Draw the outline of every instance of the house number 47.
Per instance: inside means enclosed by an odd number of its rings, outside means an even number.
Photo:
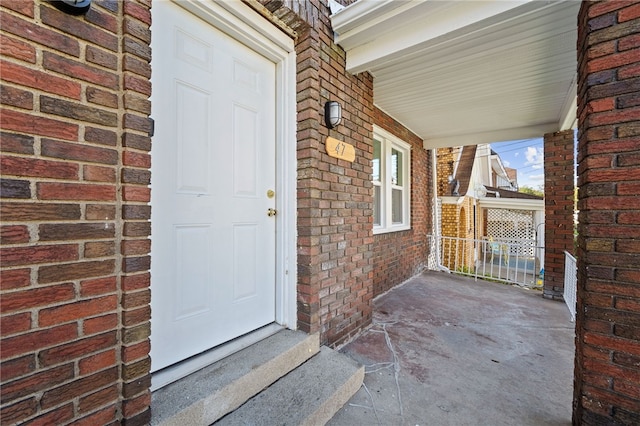
[[[326,146],[327,154],[330,156],[352,162],[355,160],[355,150],[354,146],[350,144],[337,139],[332,137],[327,137],[326,142]]]

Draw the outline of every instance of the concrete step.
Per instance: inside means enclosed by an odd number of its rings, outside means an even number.
[[[190,375],[153,392],[152,397],[152,415],[151,424],[165,426],[208,425],[240,406],[252,397],[319,352],[319,338],[317,334],[312,335],[290,330],[283,330]]]
[[[326,424],[340,408],[356,393],[363,383],[364,368],[349,357],[322,346],[319,353],[251,399],[239,408],[216,422],[215,426],[227,426],[246,425],[257,426],[286,425],[296,426],[300,425],[317,426]]]

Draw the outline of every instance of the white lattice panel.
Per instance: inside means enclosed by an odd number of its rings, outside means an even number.
[[[488,209],[487,214],[487,222],[486,237],[490,237],[497,241],[512,242],[523,240],[535,240],[534,217],[534,211],[505,209]]]
[[[532,239],[535,237],[534,232],[534,211],[503,209],[488,209],[487,220],[487,235],[497,239]]]

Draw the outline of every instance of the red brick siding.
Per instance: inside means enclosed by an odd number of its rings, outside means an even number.
[[[544,135],[544,165],[545,187],[545,249],[543,297],[551,299],[563,300],[565,251],[574,254],[574,134],[573,129]]]
[[[455,155],[454,148],[439,148],[437,151],[437,180],[438,196],[451,196],[451,187],[448,181],[448,176],[453,176],[454,172]]]
[[[298,168],[299,302],[299,326],[309,332],[320,331],[322,343],[339,344],[371,322],[372,276],[372,186],[370,181],[372,153],[372,79],[368,74],[353,76],[345,72],[345,55],[341,48],[332,42],[333,34],[328,25],[326,5],[320,4],[318,10],[308,10],[319,25],[302,35],[297,45],[298,61]],[[336,159],[327,154],[324,144],[328,135],[355,146],[356,158],[354,162]],[[343,108],[343,121],[337,128],[330,130],[324,125],[323,106],[327,100],[338,100]]]
[[[372,279],[373,275],[372,194],[371,176],[373,113],[373,82],[370,74],[352,75],[345,71],[345,52],[333,42],[333,32],[330,25],[327,1],[302,2],[291,0],[280,2],[260,0],[266,8],[296,32],[297,73],[298,209],[298,327],[307,332],[319,332],[322,344],[336,345],[346,340],[371,322]],[[328,135],[353,145],[356,152],[356,160],[351,162],[330,157],[326,152],[325,142]],[[330,100],[340,101],[343,109],[343,122],[334,129],[329,130],[324,123],[324,103]]]
[[[411,230],[380,234],[375,236],[373,245],[374,259],[373,275],[374,296],[381,294],[398,284],[419,273],[426,267],[428,252],[427,236],[428,230],[432,229],[431,224],[432,166],[431,152],[424,149],[422,140],[399,123],[376,107],[374,113],[374,123],[389,132],[411,145]]]
[[[640,218],[638,214],[640,181],[640,122],[638,113],[640,82],[640,8],[638,2],[613,2],[583,2],[578,20],[578,102],[579,138],[578,155],[579,215],[577,256],[578,262],[578,288],[574,406],[574,424],[596,425],[603,424],[640,424],[640,306],[637,301],[640,297],[640,248],[637,242],[640,237]]]
[[[2,401],[1,416],[4,424],[28,422],[50,424],[75,420],[87,424],[110,423],[143,424],[148,420],[148,405],[137,403],[149,398],[148,386],[126,393],[129,383],[145,381],[149,370],[139,365],[148,360],[149,302],[123,308],[121,303],[136,293],[148,294],[149,162],[126,161],[128,157],[147,156],[151,144],[144,127],[149,113],[150,14],[148,2],[123,2],[95,1],[85,16],[66,15],[44,1],[3,1],[2,6],[2,109],[1,116],[2,216]],[[123,354],[142,344],[148,349],[125,359]],[[145,284],[127,287],[129,279]]]
[[[122,235],[117,249],[121,256],[121,319],[121,345],[117,354],[121,364],[120,374],[123,423],[127,425],[145,425],[150,421],[150,376],[151,360],[149,356],[150,340],[150,234],[149,222],[150,218],[150,191],[148,187],[151,179],[149,158],[151,146],[149,115],[152,111],[149,99],[151,92],[151,48],[151,23],[150,0],[121,2],[123,8],[121,49],[122,89],[121,106],[124,110],[123,125],[119,142],[122,150],[121,165],[117,178],[120,186],[122,207],[119,214],[123,221]],[[148,161],[138,162],[126,160],[134,156]],[[94,55],[92,61],[108,60]],[[95,134],[96,139],[101,139],[102,134]],[[129,282],[137,282],[136,286],[129,286]],[[130,231],[136,228],[143,228],[135,232]]]

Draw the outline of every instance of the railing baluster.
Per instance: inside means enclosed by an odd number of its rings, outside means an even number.
[[[564,283],[563,297],[571,314],[572,321],[575,321],[576,312],[577,272],[576,259],[569,252],[565,251],[565,260]]]
[[[498,281],[512,283],[528,287],[536,286],[536,280],[538,273],[535,266],[542,265],[544,253],[544,247],[537,246],[536,241],[531,239],[499,240],[484,238],[480,239],[440,236],[434,244],[430,244],[430,247],[441,246],[439,264],[447,267],[451,272]],[[429,238],[436,238],[430,235]]]

